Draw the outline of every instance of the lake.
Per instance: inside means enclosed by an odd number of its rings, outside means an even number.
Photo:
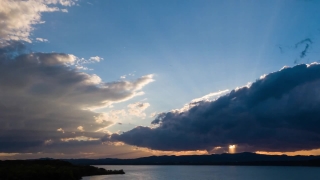
[[[147,166],[143,165],[143,166],[137,165],[133,166],[123,165],[99,165],[98,167],[108,169],[123,169],[126,174],[124,175],[112,175],[96,176],[84,177],[83,180],[152,180],[166,180],[170,179],[175,180],[316,180],[320,179],[320,167],[306,167],[264,166],[155,166],[157,165]]]

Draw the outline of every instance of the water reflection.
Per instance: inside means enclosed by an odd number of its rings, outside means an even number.
[[[250,179],[259,180],[283,180],[288,179],[292,180],[313,179],[320,179],[320,168],[316,167],[287,167],[265,166],[261,166],[257,167],[253,166],[96,166],[108,169],[123,169],[127,173],[124,175],[112,175],[98,176],[86,177],[82,179],[85,180],[154,180],[166,180],[170,179],[179,180],[246,180]]]

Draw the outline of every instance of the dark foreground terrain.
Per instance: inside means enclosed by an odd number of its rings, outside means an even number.
[[[320,167],[320,156],[297,156],[275,155],[266,155],[244,152],[245,153],[231,154],[223,154],[201,155],[195,155],[173,156],[155,156],[145,157],[133,159],[114,159],[110,158],[100,159],[66,159],[64,160],[75,164],[90,165],[228,165],[251,166],[307,166]]]
[[[13,160],[7,161],[0,161],[0,179],[3,180],[47,180],[78,180],[84,176],[99,175],[120,174],[124,174],[124,170],[106,170],[102,168],[97,168],[92,166],[86,165],[74,165],[68,162],[63,161],[59,160]]]

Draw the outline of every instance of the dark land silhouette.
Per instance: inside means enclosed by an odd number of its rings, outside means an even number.
[[[0,179],[3,180],[59,180],[80,180],[84,176],[99,175],[120,174],[124,174],[124,170],[106,170],[102,168],[99,168],[87,165],[75,165],[69,162],[58,160],[51,160],[48,159],[44,160],[12,160],[0,161]]]
[[[275,155],[266,155],[244,152],[245,153],[231,154],[223,154],[201,155],[167,156],[155,156],[145,157],[133,159],[117,159],[113,158],[97,159],[66,159],[64,160],[74,164],[91,165],[236,165],[259,166],[309,166],[320,167],[320,156],[297,156]]]
[[[57,179],[62,180],[78,180],[85,176],[99,175],[122,174],[126,173],[122,170],[108,170],[91,166],[89,165],[225,165],[248,166],[305,166],[320,167],[320,156],[297,156],[275,155],[266,155],[244,152],[245,153],[229,154],[195,155],[173,156],[154,156],[131,159],[118,159],[114,158],[94,159],[68,159],[58,160],[46,158],[35,160],[12,160],[0,161],[0,180],[36,180],[40,179],[55,180]]]

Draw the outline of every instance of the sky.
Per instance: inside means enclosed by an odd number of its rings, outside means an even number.
[[[320,0],[271,0],[267,1],[239,0],[218,1],[214,0],[134,0],[1,0],[0,8],[0,159],[25,159],[46,157],[59,158],[132,158],[156,155],[173,155],[252,152],[268,154],[307,155],[320,155],[320,63],[320,47],[319,43],[320,33]]]

